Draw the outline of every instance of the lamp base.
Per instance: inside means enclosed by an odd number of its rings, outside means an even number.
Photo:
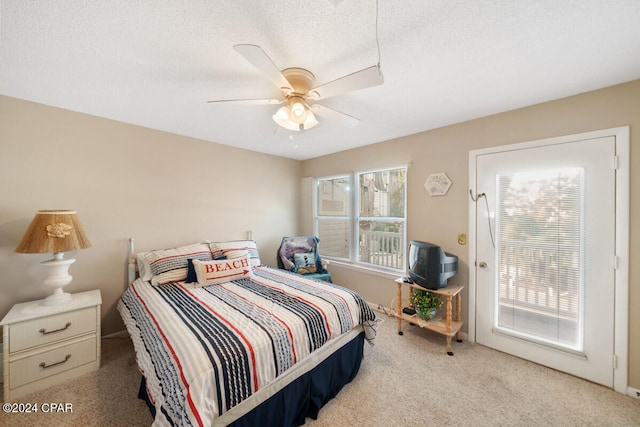
[[[63,287],[67,285],[72,281],[72,277],[68,272],[69,266],[76,261],[73,259],[65,259],[63,253],[55,253],[53,259],[41,262],[41,264],[47,268],[49,273],[47,278],[44,280],[44,284],[55,289],[53,293],[43,301],[43,305],[49,306],[69,303],[72,299],[71,294],[63,292]]]
[[[52,306],[70,303],[73,299],[70,293],[63,292],[62,288],[58,288],[53,294],[47,297],[42,301],[42,305],[48,306]]]

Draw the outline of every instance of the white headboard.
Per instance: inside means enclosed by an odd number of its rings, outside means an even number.
[[[128,287],[130,283],[134,282],[138,278],[139,274],[139,270],[137,265],[137,261],[136,254],[134,246],[134,238],[129,238],[129,246],[127,262],[127,281],[126,286]],[[252,230],[247,230],[247,240],[253,240],[253,234]],[[205,243],[210,243],[210,240],[204,239],[200,242]]]
[[[127,281],[128,279],[127,287],[131,283],[135,281],[137,277],[137,262],[135,257],[134,242],[134,238],[129,238],[129,249],[127,265],[128,276]]]

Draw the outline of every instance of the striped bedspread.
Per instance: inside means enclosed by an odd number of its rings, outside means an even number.
[[[156,286],[139,279],[130,285],[119,301],[118,308],[134,343],[139,367],[145,377],[149,396],[156,408],[156,425],[210,425],[212,420],[250,396],[330,340],[361,324],[371,329],[376,316],[365,301],[355,292],[339,286],[311,280],[266,266],[254,267],[253,277],[204,287],[178,282]]]

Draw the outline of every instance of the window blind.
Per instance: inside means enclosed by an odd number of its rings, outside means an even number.
[[[529,340],[579,352],[583,349],[583,296],[584,234],[582,217],[584,176],[582,168],[565,168],[544,171],[526,172],[497,176],[498,213],[496,217],[498,270],[496,283],[498,287],[495,326],[497,330]]]

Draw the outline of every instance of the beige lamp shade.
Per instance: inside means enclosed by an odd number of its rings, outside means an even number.
[[[53,293],[43,300],[43,305],[48,306],[67,304],[73,301],[72,295],[63,291],[63,287],[67,285],[72,281],[72,276],[68,272],[70,266],[76,259],[64,259],[64,252],[73,251],[90,247],[91,245],[77,216],[76,212],[71,210],[40,210],[36,214],[15,251],[19,253],[53,253],[52,259],[41,262],[48,272],[48,276],[44,279],[44,285],[54,289]]]
[[[19,253],[55,253],[73,251],[91,247],[91,244],[78,218],[76,211],[70,210],[40,210],[36,214],[15,251]]]

